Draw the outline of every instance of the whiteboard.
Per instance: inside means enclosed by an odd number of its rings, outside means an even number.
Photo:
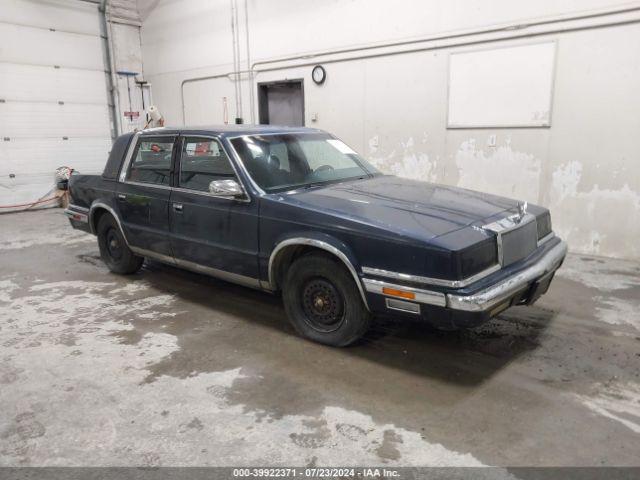
[[[540,43],[450,54],[449,76],[448,128],[497,127],[549,127],[551,120],[551,110],[556,42]]]

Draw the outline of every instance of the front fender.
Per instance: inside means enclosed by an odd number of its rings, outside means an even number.
[[[355,255],[349,246],[342,241],[331,235],[326,233],[311,231],[298,231],[294,232],[290,232],[285,235],[278,237],[271,249],[269,256],[268,270],[269,288],[276,291],[279,287],[277,280],[277,276],[279,265],[283,258],[289,248],[297,246],[311,246],[328,252],[338,258],[345,266],[352,276],[360,292],[366,306],[367,302],[360,276],[360,266]]]

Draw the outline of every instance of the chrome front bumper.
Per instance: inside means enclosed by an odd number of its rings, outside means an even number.
[[[535,281],[558,269],[567,254],[567,243],[562,241],[551,249],[533,265],[499,282],[471,295],[439,292],[390,283],[386,281],[364,278],[363,283],[367,292],[384,295],[388,298],[398,298],[384,294],[385,291],[394,290],[402,292],[408,292],[413,295],[413,299],[402,299],[406,301],[447,308],[455,311],[470,312],[487,312],[507,301],[529,287]]]

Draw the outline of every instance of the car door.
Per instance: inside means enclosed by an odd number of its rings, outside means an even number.
[[[169,211],[171,238],[171,245],[178,264],[241,283],[258,286],[258,204],[245,193],[239,198],[210,193],[210,182],[217,180],[233,180],[242,185],[232,162],[218,138],[211,137],[188,136],[181,138]]]
[[[138,136],[137,143],[128,164],[122,172],[116,195],[120,218],[128,241],[131,246],[171,258],[172,254],[169,238],[169,202],[174,151],[177,135],[164,136]]]

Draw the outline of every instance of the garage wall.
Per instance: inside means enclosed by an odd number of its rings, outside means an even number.
[[[54,169],[64,165],[73,166],[81,171],[96,172],[102,167],[106,154],[110,149],[111,137],[100,28],[100,18],[96,7],[72,0],[39,2],[27,0],[3,0],[0,12],[0,205],[16,204],[35,200],[52,188]]]
[[[101,172],[111,147],[112,137],[119,133],[142,128],[145,122],[141,88],[135,81],[144,79],[140,43],[140,20],[135,0],[110,0],[107,8],[108,32],[104,28],[98,0],[92,2],[76,0],[3,0],[0,12],[0,207],[36,201],[53,188],[55,168],[67,165],[83,173]],[[112,66],[115,73],[111,80],[115,86],[115,109],[110,108],[111,99],[109,89]],[[107,43],[111,46],[111,63],[107,61]],[[145,89],[147,107],[150,101],[150,89]],[[125,112],[138,112],[138,117],[126,116]],[[54,201],[40,206],[51,206]],[[0,212],[12,210],[4,207]]]
[[[237,0],[236,40],[240,66],[234,69],[231,2],[138,0],[142,21],[142,46],[146,78],[153,83],[155,101],[171,124],[222,123],[225,97],[230,118],[257,119],[256,82],[304,78],[306,124],[334,132],[387,172],[419,179],[489,191],[546,205],[552,209],[555,227],[574,251],[628,258],[640,258],[640,117],[640,22],[640,2],[623,4],[602,0],[579,0],[527,2],[458,0],[450,2],[407,0],[400,2],[361,0],[346,1],[278,0],[267,2]],[[457,53],[538,43],[555,42],[555,50],[549,127],[516,128],[447,128],[450,56]],[[321,64],[328,70],[325,85],[315,86],[309,77],[314,64]],[[251,71],[240,74],[240,100],[235,95],[233,70]]]

